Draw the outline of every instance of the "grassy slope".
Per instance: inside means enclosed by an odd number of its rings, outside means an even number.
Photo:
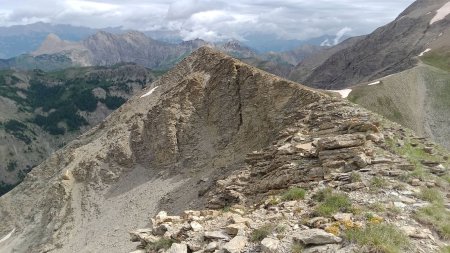
[[[373,86],[363,85],[355,87],[348,97],[351,101],[380,114],[415,131],[420,135],[429,136],[435,141],[450,149],[450,73],[442,63],[444,61],[433,58],[427,58],[427,63],[433,63],[433,66],[422,64],[409,70],[390,76],[380,79],[381,83]],[[445,69],[433,67],[438,66]]]

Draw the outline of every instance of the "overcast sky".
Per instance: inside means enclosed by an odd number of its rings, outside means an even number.
[[[0,0],[0,26],[4,26],[33,23],[39,21],[49,22],[57,24],[71,24],[98,28],[110,26],[122,26],[126,28],[141,30],[168,30],[179,31],[184,39],[202,38],[211,41],[232,38],[240,39],[252,33],[262,33],[271,34],[282,39],[298,39],[302,40],[321,36],[326,34],[351,35],[357,35],[369,33],[374,29],[391,21],[414,0],[228,0],[224,1],[220,0],[118,0]]]

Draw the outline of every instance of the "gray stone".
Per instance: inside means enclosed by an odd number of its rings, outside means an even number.
[[[182,244],[174,243],[167,252],[168,253],[186,253],[188,252],[188,248],[186,244]]]
[[[220,245],[216,242],[211,242],[206,246],[205,251],[206,252],[214,252],[219,246]]]
[[[394,206],[398,208],[401,208],[402,209],[406,207],[407,205],[401,202],[394,202]]]
[[[244,223],[240,223],[236,224],[232,224],[228,225],[225,229],[227,233],[228,234],[233,236],[237,235],[240,231],[244,231],[247,227]]]
[[[165,234],[165,233],[171,229],[171,226],[167,224],[161,224],[161,225],[154,227],[153,231],[152,233],[157,236],[161,236]]]
[[[420,186],[421,184],[419,179],[412,179],[411,181],[411,185],[414,186]]]
[[[249,218],[243,218],[242,216],[238,215],[234,215],[233,217],[232,215],[231,222],[236,224],[241,223],[245,224],[249,227],[252,222],[253,221]]]
[[[342,239],[330,233],[325,232],[324,230],[318,229],[308,229],[310,230],[305,230],[297,232],[293,237],[294,241],[299,242],[305,245],[321,245],[328,244],[339,243],[343,240]]]
[[[329,219],[322,217],[316,217],[314,218],[313,218],[307,222],[307,224],[310,228],[311,227],[317,228],[324,224],[329,222]]]
[[[191,240],[193,241],[188,241],[187,244],[188,247],[191,253],[192,252],[198,251],[203,249],[204,245],[202,241],[196,240]]]
[[[333,216],[333,218],[337,221],[347,221],[352,220],[353,214],[351,213],[338,213]]]
[[[140,241],[142,237],[151,235],[152,233],[152,229],[148,228],[144,229],[140,229],[130,232],[129,233],[131,237],[131,239],[129,239],[133,242],[137,242]]]
[[[223,250],[224,248],[225,252],[232,253],[239,253],[243,250],[246,245],[248,240],[247,237],[243,236],[237,236],[224,245]]]
[[[413,199],[405,196],[400,195],[399,198],[400,201],[407,204],[413,204],[417,202]]]
[[[340,245],[336,244],[327,244],[329,245],[324,245],[312,247],[307,248],[302,251],[302,253],[336,253],[340,247]]]
[[[194,232],[198,232],[203,230],[203,227],[197,222],[196,221],[192,221],[190,224],[191,227]]]
[[[205,238],[215,240],[223,240],[227,241],[230,240],[230,237],[225,233],[221,231],[207,231],[204,236]]]
[[[428,238],[428,234],[423,231],[420,229],[416,227],[410,226],[404,226],[400,228],[405,232],[405,234],[412,238],[420,239],[424,239]]]
[[[266,238],[261,241],[261,247],[263,252],[266,253],[275,253],[279,252],[280,242],[279,240],[270,238]]]
[[[381,133],[370,133],[372,134],[368,134],[366,138],[368,139],[366,140],[370,140],[374,142],[375,143],[379,143],[383,141],[384,141],[384,135]]]

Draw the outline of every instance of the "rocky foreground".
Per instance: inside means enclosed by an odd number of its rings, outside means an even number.
[[[268,253],[285,252],[321,253],[326,252],[449,252],[450,219],[448,155],[444,149],[416,136],[412,132],[341,100],[327,98],[310,104],[304,108],[299,119],[281,133],[270,146],[247,154],[244,165],[229,176],[217,181],[206,194],[210,209],[184,211],[181,215],[171,216],[162,211],[152,219],[150,227],[130,232],[132,242],[140,242],[135,252],[168,252],[172,253],[203,252],[264,252]]]

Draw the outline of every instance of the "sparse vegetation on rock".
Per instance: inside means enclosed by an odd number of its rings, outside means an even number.
[[[368,252],[391,253],[400,253],[405,251],[409,248],[411,244],[408,237],[401,231],[393,225],[385,224],[369,224],[364,228],[350,229],[346,231],[345,236],[346,239],[357,244],[361,247],[361,252]]]

